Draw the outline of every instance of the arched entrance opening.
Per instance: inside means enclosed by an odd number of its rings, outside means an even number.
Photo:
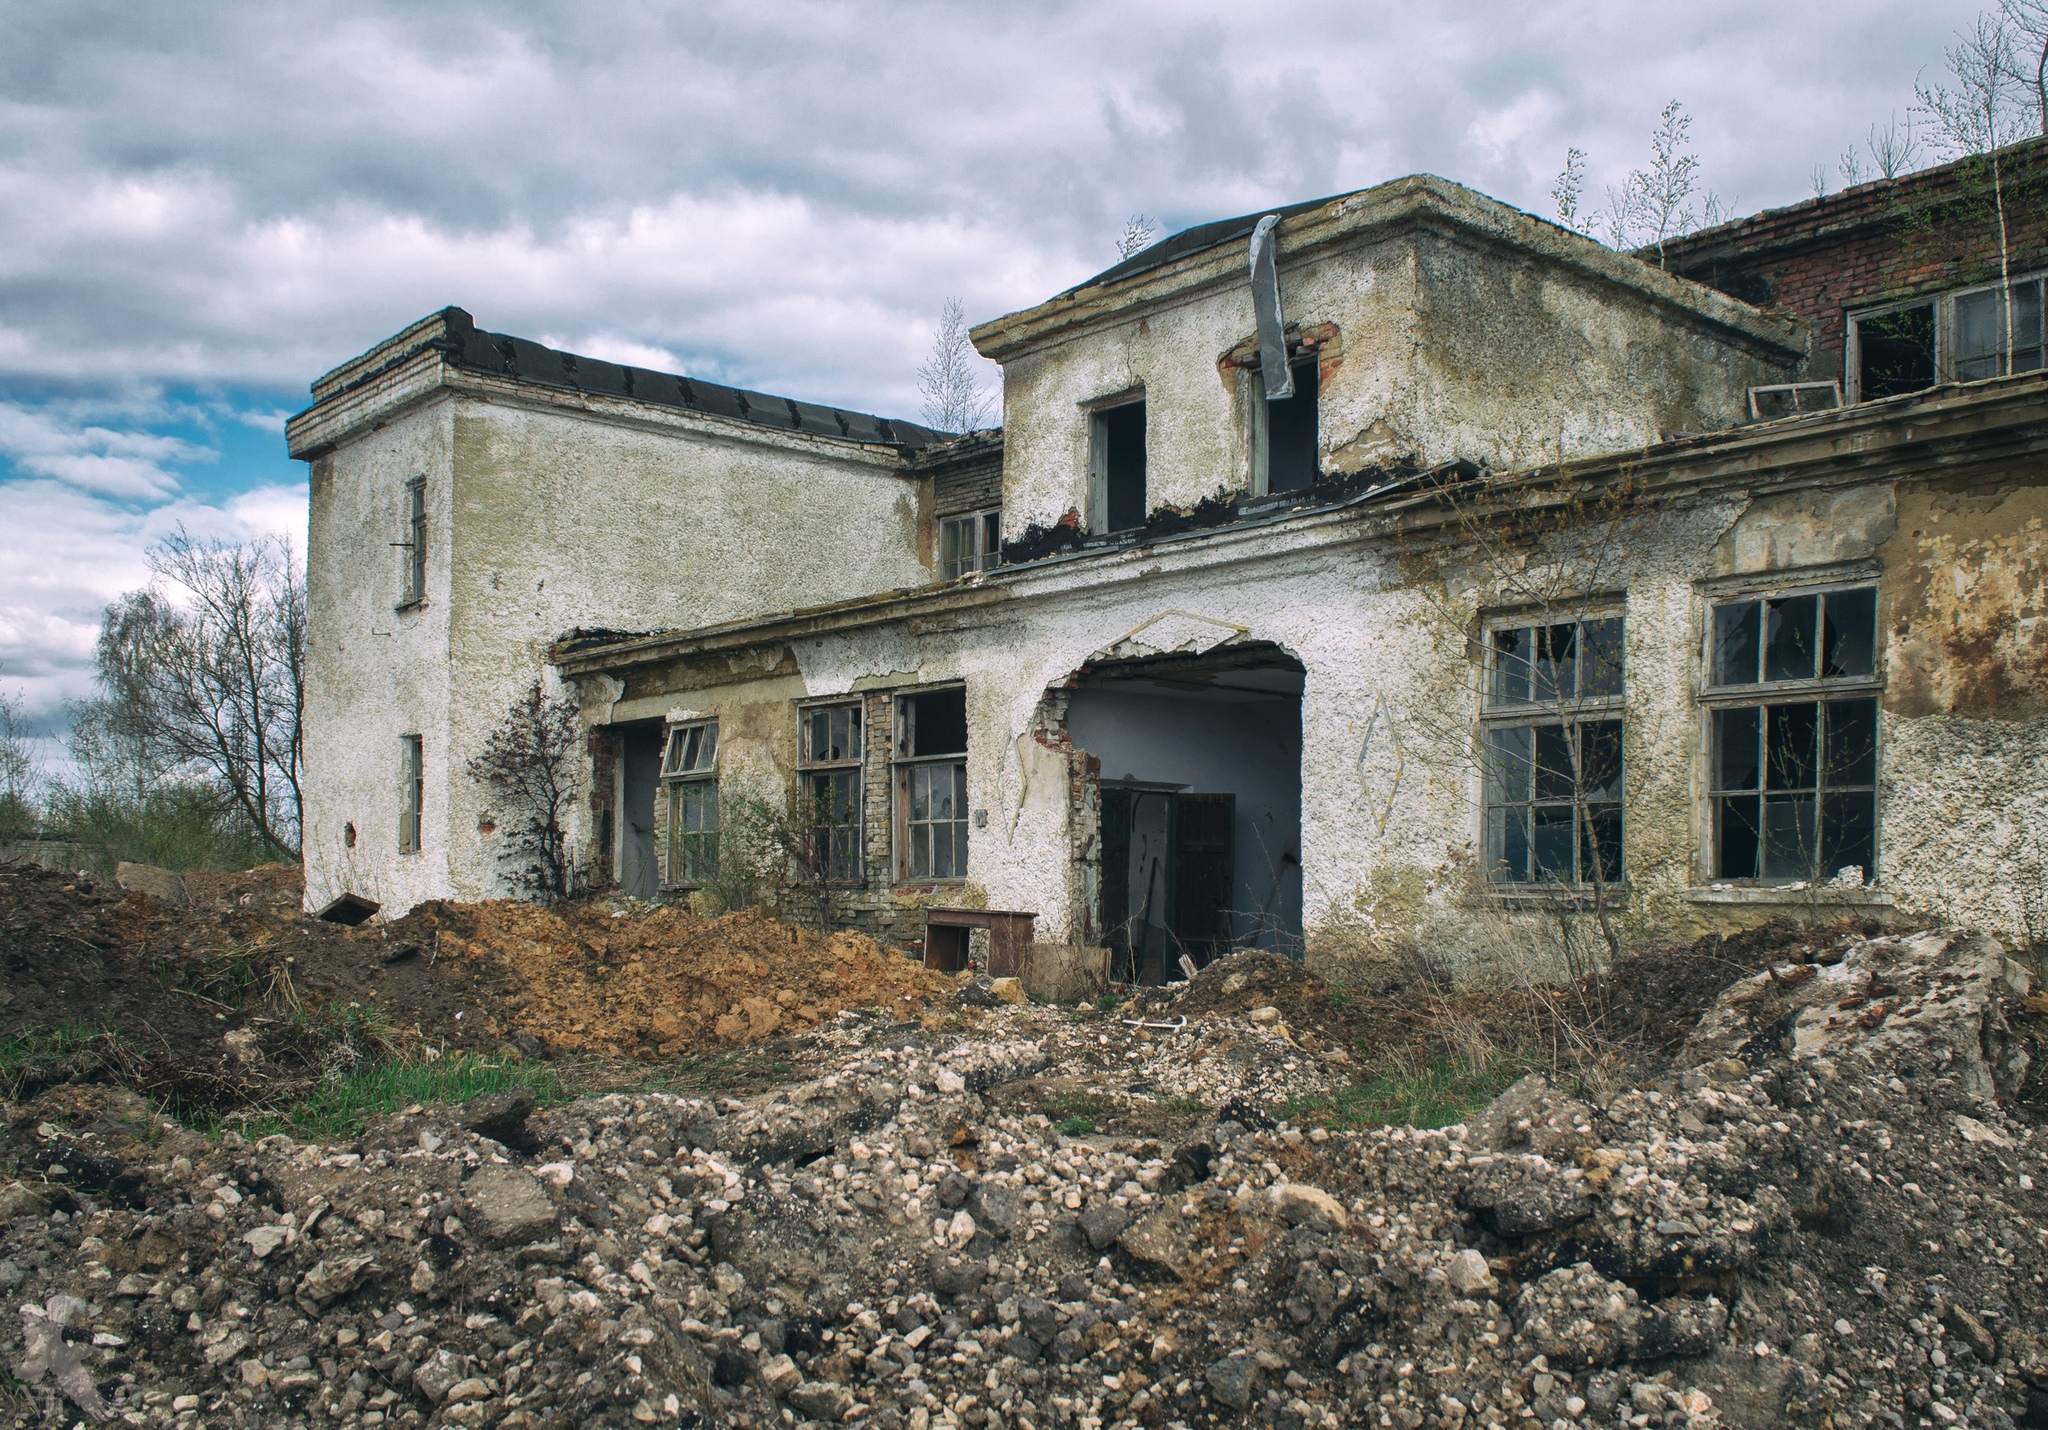
[[[1070,683],[1065,726],[1072,744],[1100,761],[1100,817],[1095,924],[1113,951],[1115,977],[1150,984],[1173,981],[1232,949],[1261,948],[1299,958],[1302,943],[1301,838],[1301,703],[1305,668],[1281,647],[1267,642],[1234,641],[1202,651],[1090,660]]]

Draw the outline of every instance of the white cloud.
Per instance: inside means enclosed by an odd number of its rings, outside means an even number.
[[[137,429],[117,430],[101,425],[67,421],[63,409],[54,405],[31,407],[15,402],[0,402],[0,454],[25,473],[55,478],[79,489],[119,499],[164,499],[179,489],[180,482],[169,467],[211,460],[215,453],[175,437]]]

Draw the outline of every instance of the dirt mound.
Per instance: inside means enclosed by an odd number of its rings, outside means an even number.
[[[952,982],[854,932],[823,936],[751,912],[706,919],[673,907],[623,911],[592,902],[551,910],[510,900],[471,905],[426,905],[394,928],[394,937],[435,930],[440,958],[475,972],[478,997],[474,1016],[509,1034],[516,1031],[563,1050],[633,1057],[669,1056],[805,1030],[848,1008],[884,1008],[908,1018],[951,995]]]

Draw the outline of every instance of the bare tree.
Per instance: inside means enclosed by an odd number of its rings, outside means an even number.
[[[98,679],[105,696],[107,725],[167,770],[201,772],[216,783],[265,845],[286,857],[298,858],[302,807],[301,779],[306,605],[304,579],[289,541],[275,537],[244,543],[192,536],[182,528],[149,552],[152,584],[124,596],[105,611],[97,653]]]
[[[511,703],[502,722],[489,734],[481,751],[466,763],[469,774],[504,800],[510,843],[507,859],[518,861],[512,875],[517,883],[541,902],[549,902],[572,894],[577,883],[562,822],[574,795],[579,739],[574,702],[565,698],[549,699],[537,677],[525,692]]]
[[[1151,245],[1154,240],[1155,230],[1148,217],[1142,213],[1136,213],[1128,219],[1116,245],[1120,258],[1128,259]]]
[[[959,298],[946,298],[930,356],[918,370],[925,422],[935,430],[951,433],[967,432],[986,425],[993,411],[993,398],[981,389],[972,366],[977,358],[968,336],[964,306]]]
[[[1843,153],[1838,161],[1837,170],[1843,181],[1845,188],[1853,188],[1863,183],[1870,177],[1864,169],[1862,159],[1852,144]]]
[[[1980,15],[1971,32],[1958,34],[1958,42],[1944,51],[1953,84],[1947,85],[1915,83],[1917,106],[1930,125],[1937,145],[1954,157],[1984,156],[1990,175],[1999,236],[2003,319],[2006,335],[2006,370],[2011,371],[2013,334],[2009,317],[2011,305],[2009,240],[2000,150],[2025,136],[2023,97],[2027,90],[2017,65],[2012,23],[2003,15]]]
[[[1919,145],[1913,131],[1910,113],[1903,127],[1894,114],[1881,132],[1874,123],[1865,142],[1879,176],[1887,180],[1895,180],[1911,170],[1917,158]]]
[[[1812,168],[1809,178],[1810,189],[1814,198],[1818,200],[1828,198],[1828,176],[1824,165],[1816,163]]]
[[[2048,0],[2001,0],[2001,13],[2017,39],[2022,37],[2027,43],[2028,56],[2032,62],[2033,72],[2030,84],[2039,118],[2039,133],[2048,137]]]
[[[19,697],[0,692],[0,841],[25,837],[38,823],[36,816],[37,791],[41,781],[41,765],[36,753],[32,734]]]
[[[1565,164],[1550,191],[1555,204],[1558,223],[1575,232],[1584,232],[1591,221],[1591,216],[1581,213],[1581,203],[1586,175],[1585,152],[1575,147],[1568,147]]]

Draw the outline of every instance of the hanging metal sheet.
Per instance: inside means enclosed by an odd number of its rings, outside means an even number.
[[[1250,276],[1259,345],[1261,373],[1267,402],[1278,401],[1294,397],[1292,373],[1288,361],[1276,264],[1278,214],[1261,217],[1250,239]]]

